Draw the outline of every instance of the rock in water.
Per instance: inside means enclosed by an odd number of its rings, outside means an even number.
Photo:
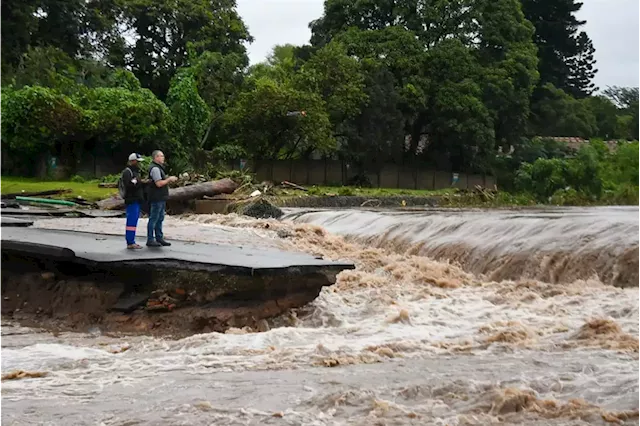
[[[272,203],[266,199],[261,197],[261,198],[242,203],[238,203],[236,207],[236,213],[260,219],[273,218],[278,219],[284,215],[283,211]]]

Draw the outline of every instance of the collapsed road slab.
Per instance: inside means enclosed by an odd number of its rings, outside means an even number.
[[[164,269],[180,269],[199,270],[253,275],[258,274],[281,273],[291,269],[311,271],[321,269],[338,271],[355,268],[352,263],[342,263],[325,260],[306,254],[280,251],[272,249],[262,250],[251,247],[220,245],[175,241],[169,248],[145,248],[141,250],[127,250],[123,237],[108,235],[69,231],[30,228],[17,230],[11,229],[3,230],[1,238],[3,252],[8,251],[35,256],[41,255],[78,263],[109,264],[120,263],[127,266],[148,265]]]
[[[353,264],[346,262],[335,262],[300,253],[258,248],[173,241],[172,247],[126,250],[123,236],[31,228],[4,227],[2,233],[2,314],[32,325],[80,330],[97,325],[109,331],[137,332],[179,336],[208,331],[224,331],[231,327],[249,327],[255,329],[266,329],[265,320],[310,303],[318,296],[322,288],[333,284],[339,271],[355,268]]]

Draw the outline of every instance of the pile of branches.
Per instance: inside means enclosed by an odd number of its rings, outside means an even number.
[[[171,184],[171,187],[183,187],[193,185],[199,183],[203,183],[212,180],[207,176],[203,174],[194,173],[194,172],[189,173],[185,172],[178,176],[178,181]]]

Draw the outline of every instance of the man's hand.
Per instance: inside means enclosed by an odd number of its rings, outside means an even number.
[[[179,179],[175,176],[170,176],[169,178],[168,176],[168,181],[171,183],[175,182]]]

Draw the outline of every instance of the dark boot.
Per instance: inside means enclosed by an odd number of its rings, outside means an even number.
[[[149,247],[160,247],[163,245],[156,241],[148,241],[146,245]]]
[[[157,242],[162,246],[171,246],[171,243],[163,239],[157,239]]]

